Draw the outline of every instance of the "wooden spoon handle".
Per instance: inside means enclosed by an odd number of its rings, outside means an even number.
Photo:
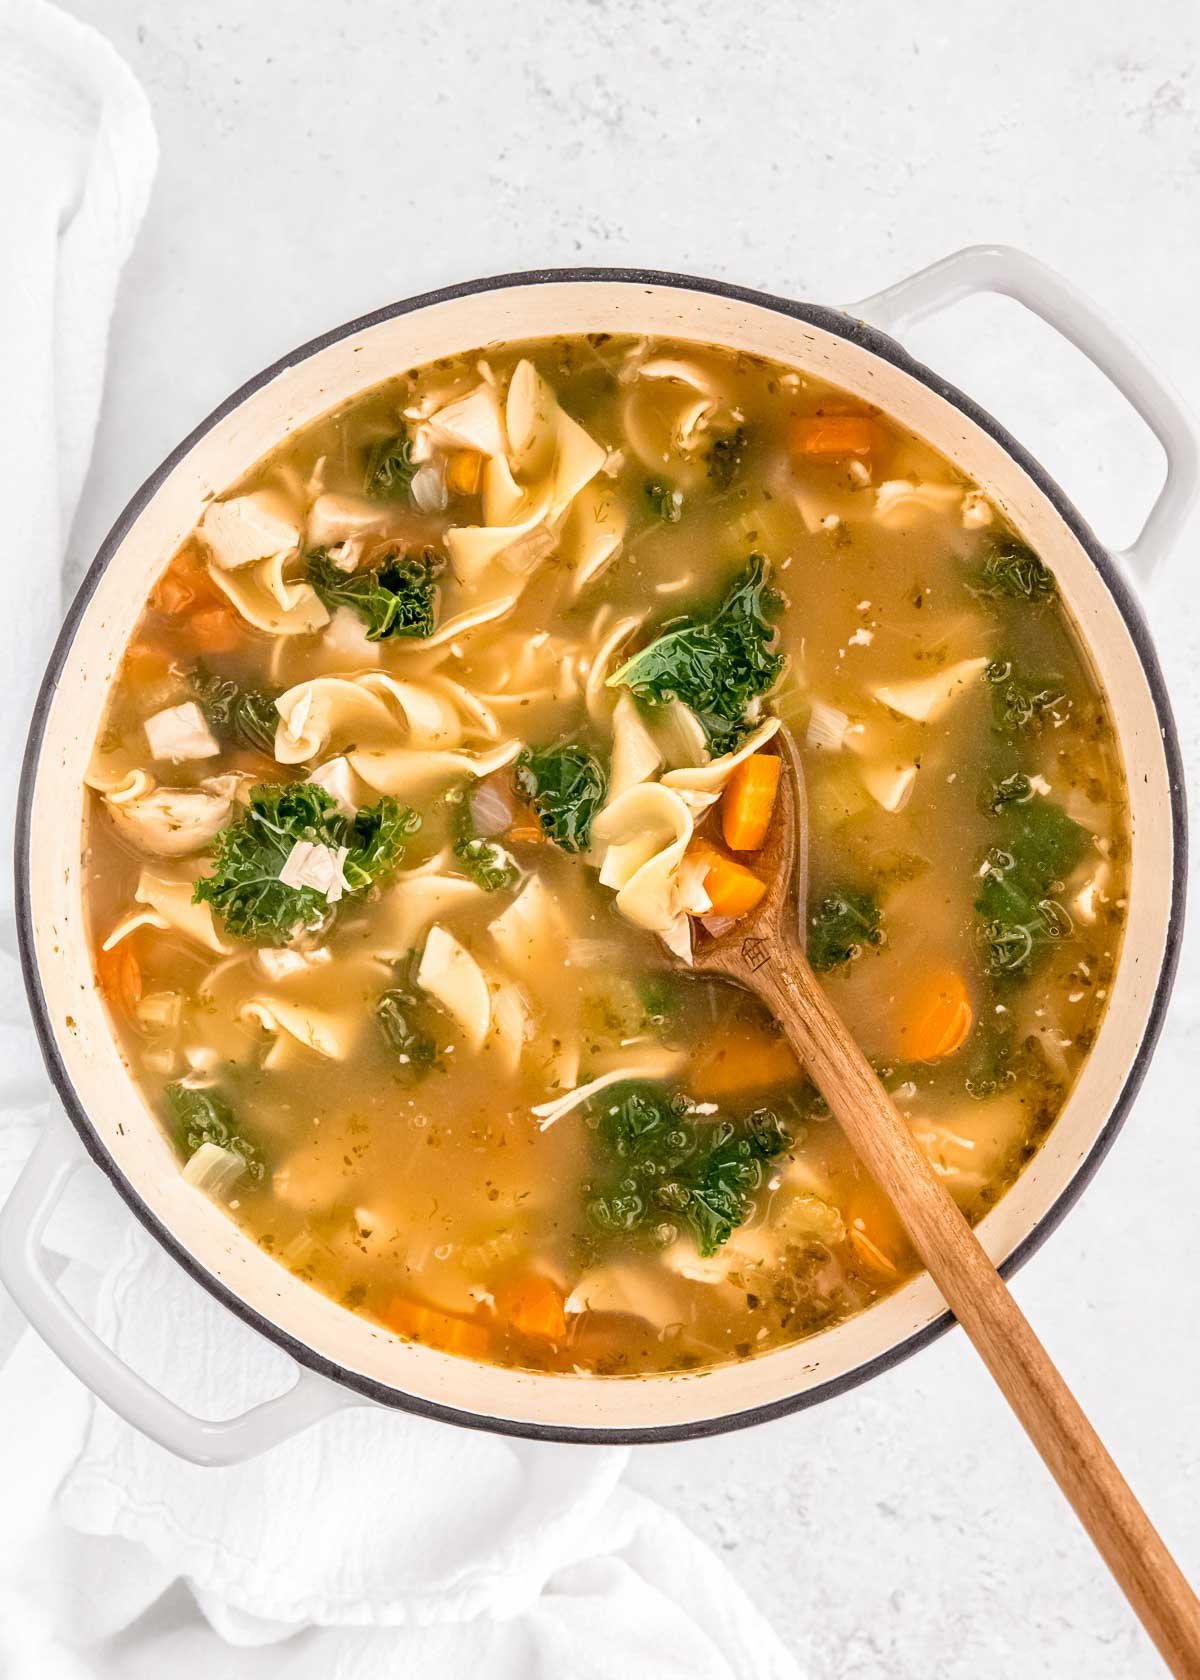
[[[1191,1680],[1200,1678],[1200,1603],[967,1223],[911,1136],[906,1125],[798,950],[736,973],[769,1004],[867,1169],[894,1205],[920,1257],[1061,1488],[1174,1675]]]

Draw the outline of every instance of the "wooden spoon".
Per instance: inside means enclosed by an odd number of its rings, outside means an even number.
[[[807,828],[802,761],[789,734],[781,729],[776,739],[785,768],[767,841],[754,862],[769,884],[760,905],[721,936],[698,938],[693,969],[724,975],[757,994],[770,1008],[864,1165],[893,1204],[917,1252],[1175,1676],[1200,1680],[1200,1606],[1194,1593],[1001,1279],[970,1226],[915,1143],[903,1119],[818,982],[805,956]]]

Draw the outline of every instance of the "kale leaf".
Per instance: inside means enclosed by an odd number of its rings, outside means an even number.
[[[993,782],[985,788],[982,801],[984,810],[997,815],[1007,806],[1028,801],[1033,798],[1034,790],[1029,777],[1021,772],[1014,772]]]
[[[436,581],[444,567],[443,559],[430,549],[411,555],[394,554],[379,567],[346,572],[334,565],[325,549],[316,549],[307,556],[308,580],[322,602],[330,612],[343,605],[354,611],[367,627],[367,640],[375,642],[392,637],[427,638],[434,633],[436,612]]]
[[[515,859],[497,840],[476,836],[459,836],[454,845],[454,854],[466,874],[485,891],[490,892],[506,888],[514,884],[520,873]]]
[[[669,971],[651,971],[642,974],[634,982],[635,990],[647,1024],[663,1029],[675,1025],[683,1012],[685,1000],[682,985],[677,976]]]
[[[227,742],[273,757],[275,734],[279,716],[272,696],[243,688],[233,679],[223,678],[201,666],[192,673],[190,679],[192,689],[207,721],[216,734]]]
[[[379,440],[368,452],[365,466],[364,491],[369,498],[380,500],[400,500],[407,496],[418,465],[412,458],[412,442],[406,431]]]
[[[601,1172],[584,1187],[586,1213],[593,1226],[604,1235],[629,1235],[653,1241],[669,1241],[680,1224],[690,1232],[702,1257],[711,1257],[751,1214],[754,1196],[765,1182],[767,1165],[789,1147],[791,1141],[774,1114],[763,1109],[737,1120],[693,1121],[685,1100],[650,1082],[629,1082],[614,1087],[591,1105],[599,1110],[594,1135]]]
[[[1050,599],[1058,593],[1054,575],[1029,547],[1010,535],[993,540],[980,570],[970,584],[975,594],[986,597],[1001,597],[1032,602]]]
[[[229,1103],[214,1090],[193,1088],[176,1083],[167,1086],[164,1091],[174,1140],[181,1153],[189,1157],[205,1143],[212,1143],[240,1155],[245,1160],[247,1177],[254,1183],[262,1182],[265,1174],[265,1165],[260,1148],[248,1138],[238,1124]]]
[[[992,687],[994,726],[1001,733],[1012,733],[1026,730],[1048,715],[1060,718],[1071,708],[1061,683],[1056,677],[1030,678],[1016,674],[1012,661],[997,660],[990,663],[984,673],[984,678]]]
[[[1086,854],[1090,836],[1053,801],[1039,797],[999,807],[1000,839],[986,854],[976,907],[981,919],[980,936],[986,968],[994,975],[1026,975],[1053,943],[1071,932],[1071,917],[1053,894]]]
[[[566,851],[581,852],[587,849],[593,819],[603,802],[608,780],[600,764],[586,748],[576,743],[566,743],[546,749],[524,749],[514,767],[517,791],[531,805],[546,836]]]
[[[816,971],[826,971],[857,958],[865,945],[878,946],[883,942],[882,917],[878,904],[870,893],[841,888],[827,895],[817,902],[809,917],[807,953],[810,964]]]
[[[682,495],[669,484],[661,480],[650,480],[644,484],[644,495],[648,508],[654,517],[666,523],[676,523],[681,519],[683,504]]]
[[[452,826],[454,854],[465,874],[485,891],[497,891],[513,885],[520,875],[520,869],[512,854],[496,839],[479,835],[475,830],[469,801],[460,790],[454,790],[445,797],[458,805]]]
[[[383,992],[376,1003],[375,1018],[384,1040],[398,1061],[412,1073],[419,1076],[431,1069],[438,1055],[435,1040],[419,1026],[421,1006],[415,995],[405,988],[397,987]]]
[[[216,836],[213,845],[213,873],[196,881],[192,901],[210,903],[230,937],[262,945],[285,945],[299,929],[322,927],[333,913],[324,893],[314,888],[286,886],[279,877],[296,841],[348,849],[342,865],[346,896],[357,895],[392,871],[402,859],[406,841],[419,825],[419,818],[389,795],[347,817],[323,788],[311,783],[262,785],[251,790],[247,811]]]
[[[715,490],[722,492],[730,488],[741,467],[747,441],[747,435],[744,427],[738,427],[734,432],[721,435],[714,440],[707,457],[708,476]]]
[[[730,588],[715,614],[703,620],[686,620],[636,653],[607,679],[608,686],[626,685],[638,700],[653,707],[678,698],[700,718],[715,756],[733,750],[750,728],[746,714],[751,702],[770,690],[783,668],[783,656],[769,650],[776,634],[771,621],[782,607],[781,597],[767,585],[768,565],[763,556],[754,554]]]

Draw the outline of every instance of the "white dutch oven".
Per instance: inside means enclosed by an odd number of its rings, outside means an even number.
[[[1145,1070],[1169,991],[1180,932],[1185,866],[1184,805],[1176,738],[1158,664],[1131,592],[1177,536],[1197,484],[1197,444],[1182,406],[1121,336],[1059,278],[1016,252],[980,247],[960,253],[844,313],[676,275],[581,269],[500,277],[416,298],[329,333],[258,376],[206,420],[132,499],[89,572],[57,644],[33,721],[19,801],[17,888],[25,976],[45,1058],[74,1128],[54,1127],[39,1146],[0,1220],[0,1277],[44,1338],[106,1404],[174,1451],[199,1462],[229,1462],[252,1455],[340,1406],[377,1402],[472,1426],[561,1440],[626,1441],[694,1436],[773,1417],[848,1388],[933,1340],[949,1323],[940,1296],[924,1275],[864,1314],[789,1349],[706,1374],[600,1381],[482,1367],[400,1341],[291,1277],[187,1183],[114,1042],[94,981],[81,901],[82,779],[113,674],[151,586],[206,502],[285,435],[393,372],[496,341],[601,330],[682,338],[734,347],[813,373],[877,406],[930,443],[980,486],[1052,567],[1114,709],[1131,788],[1133,855],[1128,931],[1105,1022],[1077,1086],[1040,1153],[979,1228],[988,1253],[1009,1272],[1054,1228],[1108,1148]],[[1112,379],[1154,431],[1168,456],[1167,482],[1136,544],[1120,556],[1107,553],[1046,474],[993,420],[885,337],[971,293],[990,290],[1015,297],[1068,337]],[[229,1422],[199,1421],[151,1389],[96,1339],[55,1288],[45,1268],[39,1234],[80,1155],[79,1141],[154,1235],[217,1299],[296,1359],[299,1379],[289,1393]]]

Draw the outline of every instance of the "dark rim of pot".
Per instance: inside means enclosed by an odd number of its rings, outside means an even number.
[[[897,1365],[944,1334],[954,1321],[949,1311],[893,1347],[845,1374],[765,1405],[679,1424],[617,1428],[563,1426],[489,1416],[432,1402],[340,1367],[262,1317],[195,1260],[134,1190],[100,1141],[67,1074],[52,1027],[35,956],[29,874],[33,790],[51,701],[78,629],[99,580],[128,532],[165,479],[211,428],[272,379],[327,347],[397,316],[474,294],[551,283],[604,283],[699,292],[775,311],[854,344],[905,372],[952,405],[1003,447],[1051,503],[1098,570],[1128,630],[1148,682],[1160,725],[1171,792],[1173,853],[1171,906],[1163,960],[1144,1036],[1112,1112],[1066,1188],[999,1269],[1009,1278],[1043,1243],[1071,1208],[1109,1151],[1144,1077],[1163,1021],[1179,958],[1185,902],[1187,834],[1183,771],[1178,737],[1162,672],[1138,603],[1121,570],[1056,483],[1007,430],[962,392],[919,362],[886,334],[844,313],[713,280],[667,272],[589,267],[530,271],[494,276],[431,291],[371,312],[302,345],[249,380],[195,428],[135,493],[111,529],[70,606],[49,662],[32,717],[18,792],[15,864],[18,938],[24,978],[39,1042],[52,1081],[87,1151],[143,1224],[184,1269],[227,1308],[306,1367],[373,1401],[439,1421],[537,1440],[616,1445],[696,1439],[772,1420],[836,1396]]]

